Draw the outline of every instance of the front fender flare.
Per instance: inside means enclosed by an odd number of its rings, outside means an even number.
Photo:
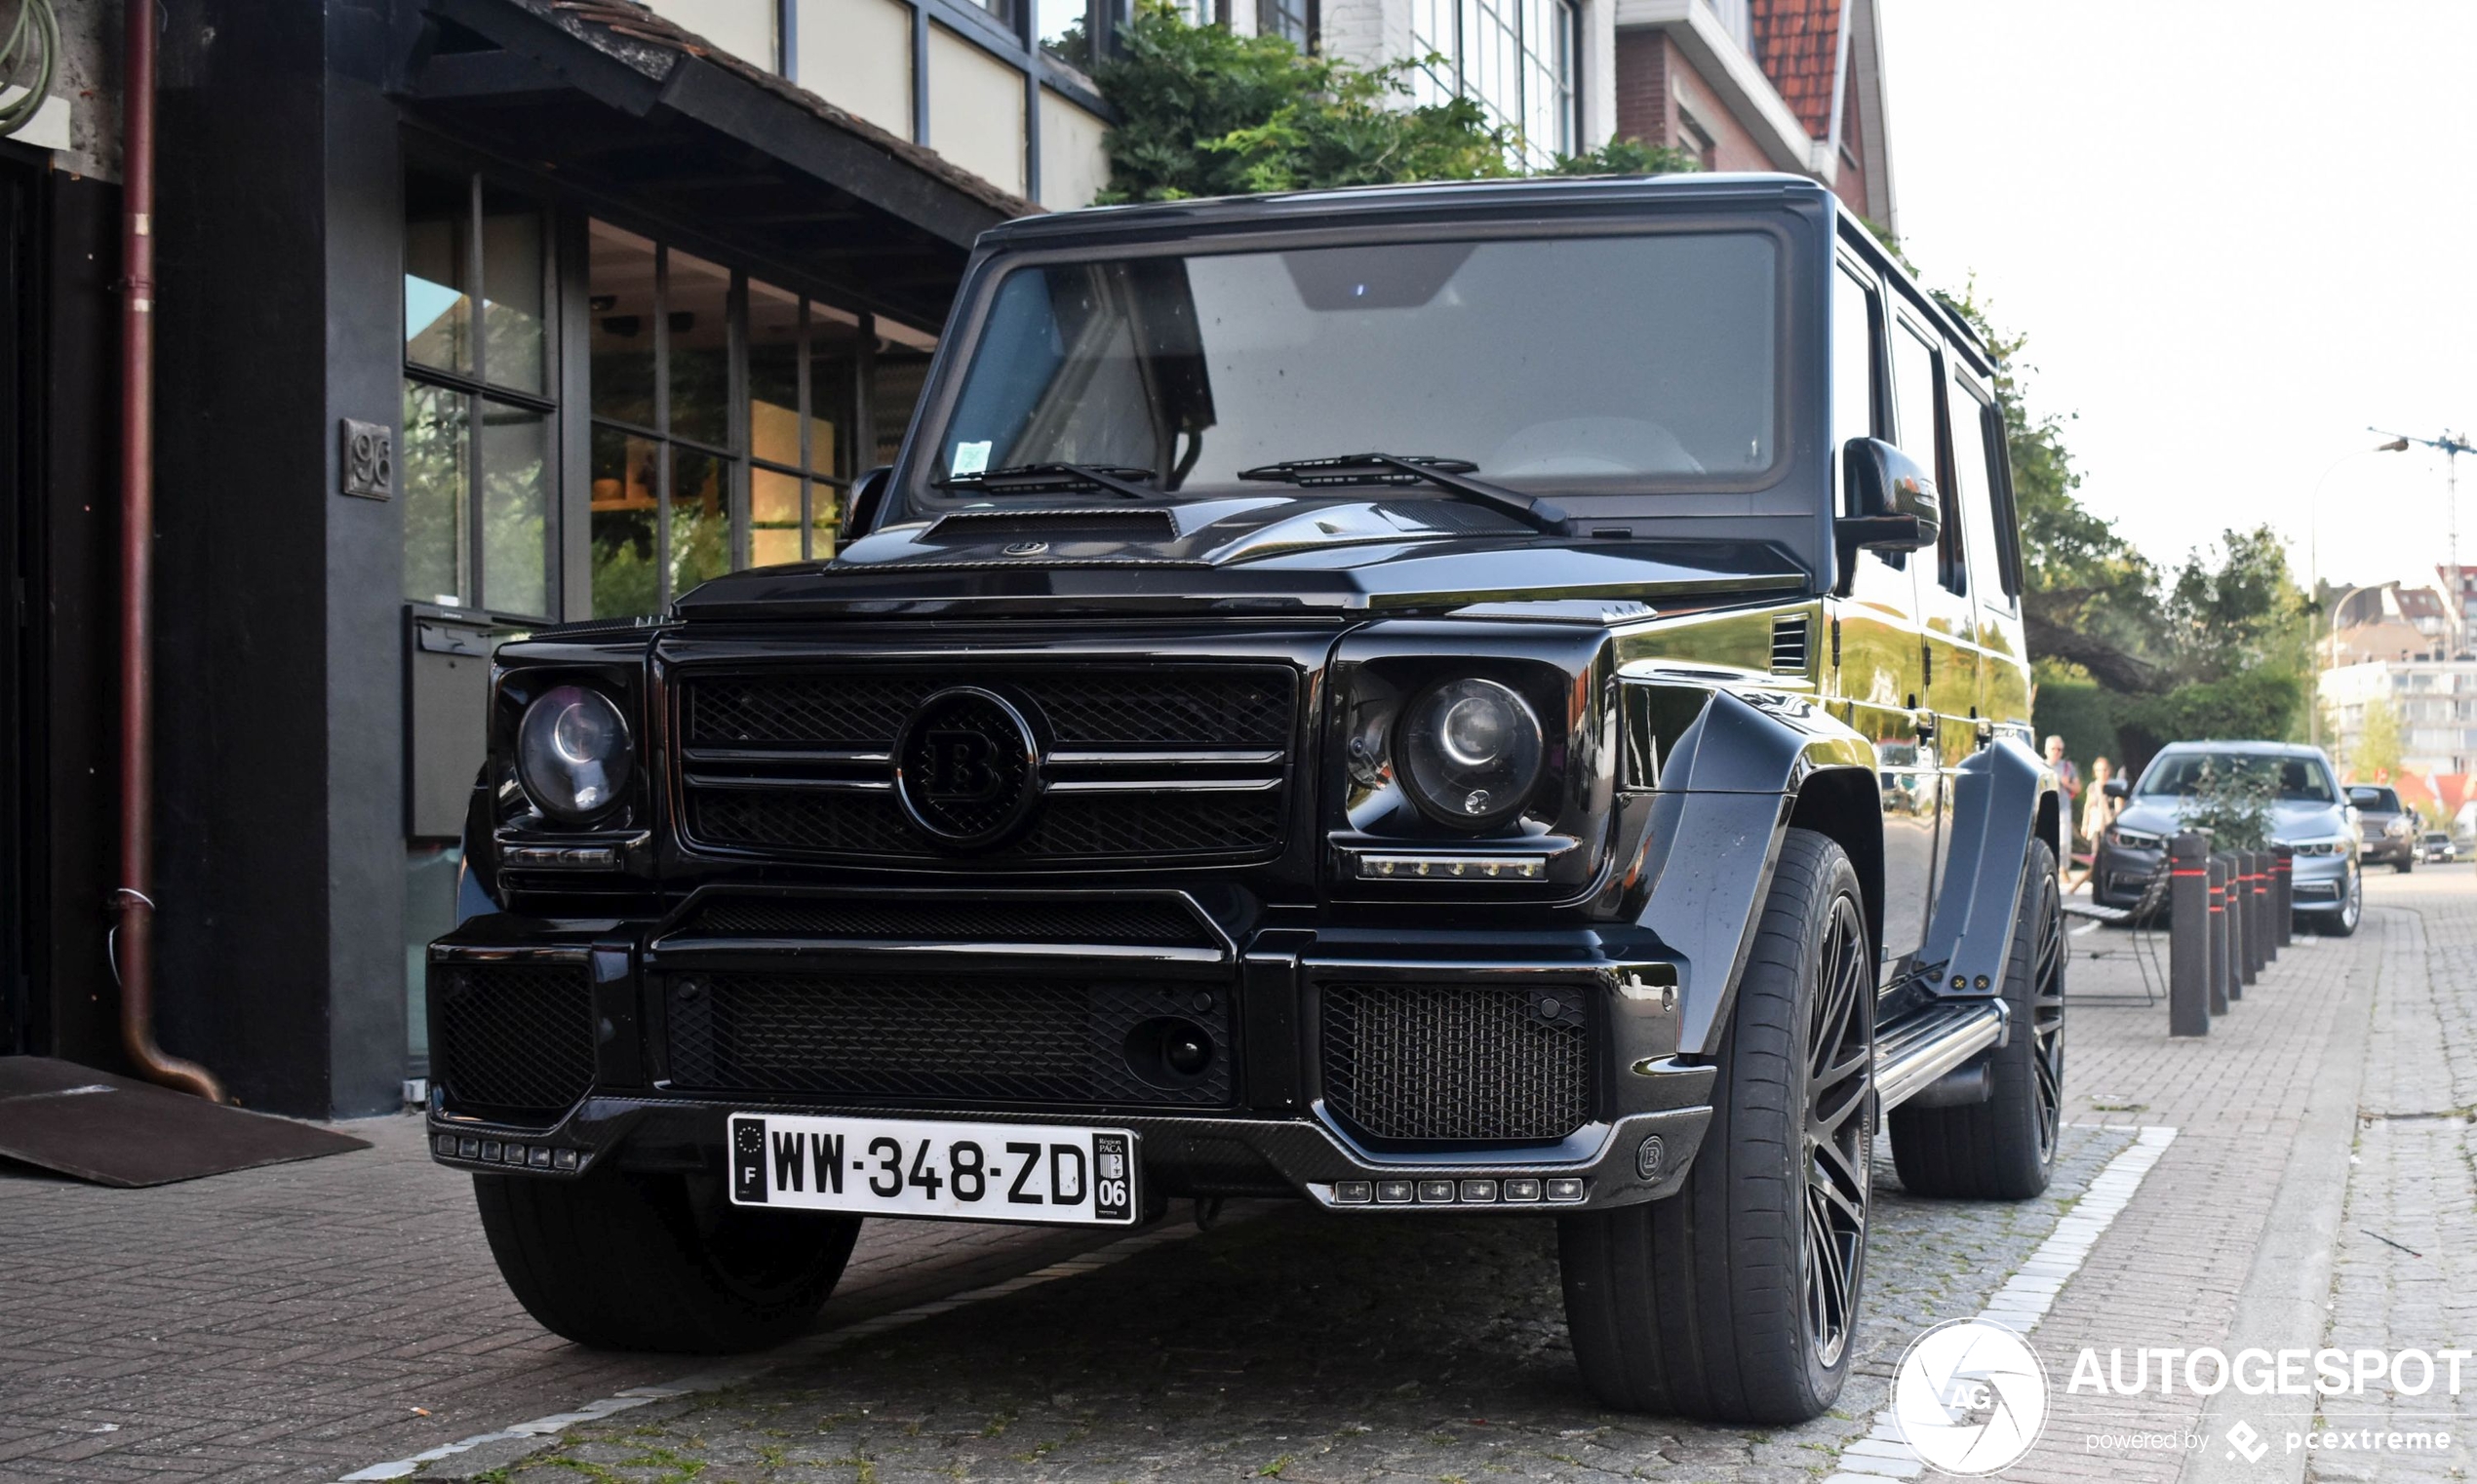
[[[1706,1055],[1718,1048],[1799,789],[1822,770],[1862,769],[1870,788],[1874,782],[1874,752],[1864,738],[1805,697],[1627,682],[1632,751],[1657,761],[1658,785],[1636,879],[1647,884],[1635,918],[1675,956],[1680,994],[1679,1052]]]

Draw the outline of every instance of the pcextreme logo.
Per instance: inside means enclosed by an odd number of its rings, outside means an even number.
[[[1908,1446],[1931,1467],[1955,1475],[1986,1475],[2003,1468],[2025,1456],[2039,1437],[2048,1414],[2049,1386],[2043,1364],[2019,1333],[1986,1319],[1960,1319],[1936,1325],[1911,1344],[1896,1373],[1892,1395],[1894,1416]]]

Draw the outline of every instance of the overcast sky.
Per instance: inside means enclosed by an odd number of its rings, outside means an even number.
[[[2477,438],[2477,8],[2467,0],[2354,0],[2344,5],[2216,0],[1883,0],[1898,227],[1931,283],[1958,286],[1974,273],[1998,325],[2028,333],[2029,408],[2074,415],[2065,437],[2086,479],[2080,496],[2159,561],[2173,561],[2224,528],[2269,521],[2287,533],[2302,579],[2312,492],[2321,477],[2320,564],[2324,576],[2363,583],[2407,576],[2429,582],[2446,550],[2444,458],[2424,449],[2333,461],[2375,443],[2367,424],[2431,437],[2448,428]],[[2463,456],[2459,553],[2477,566],[2477,457]]]

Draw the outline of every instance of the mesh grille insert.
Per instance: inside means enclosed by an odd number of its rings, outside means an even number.
[[[672,1080],[685,1088],[958,1101],[1126,1103],[1140,1105],[1225,1106],[1232,1098],[1227,995],[1191,984],[1092,983],[1054,978],[912,976],[855,977],[731,973],[677,976],[665,987]],[[1198,1077],[1144,1079],[1129,1063],[1129,1040],[1145,1023],[1174,1016],[1202,1027],[1216,1044],[1212,1061]]]
[[[590,1089],[595,1070],[595,1034],[590,983],[582,965],[534,963],[433,963],[429,971],[429,992],[437,1007],[433,1066],[448,1107],[455,1112],[544,1121],[555,1120]]]
[[[750,899],[721,901],[697,913],[682,930],[689,934],[724,936],[1211,946],[1213,942],[1189,912],[1174,903],[1160,901],[1114,903],[1072,901],[891,901]]]
[[[1590,1046],[1577,990],[1566,994],[1461,985],[1342,985],[1322,990],[1322,1068],[1327,1108],[1354,1128],[1378,1139],[1422,1142],[1555,1142],[1591,1120]]]

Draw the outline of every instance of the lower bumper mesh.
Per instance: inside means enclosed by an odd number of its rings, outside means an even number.
[[[589,979],[582,964],[507,962],[499,963],[432,963],[427,988],[434,1008],[433,1072],[449,1111],[511,1121],[547,1123],[555,1120],[590,1090],[595,1069],[595,1031]]]
[[[1379,1140],[1411,1143],[1554,1143],[1591,1121],[1591,1047],[1580,994],[1465,985],[1328,985],[1321,994],[1323,1092],[1327,1109],[1355,1131]]]

